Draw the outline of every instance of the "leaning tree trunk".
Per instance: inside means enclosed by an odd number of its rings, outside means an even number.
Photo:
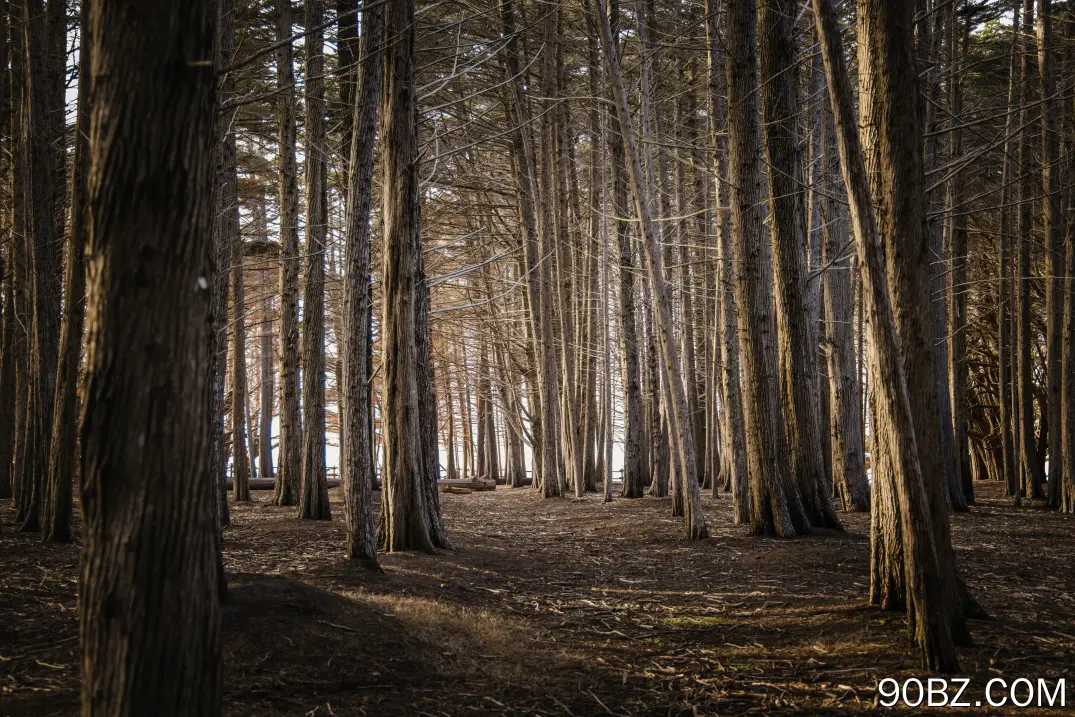
[[[598,21],[609,79],[612,85],[635,207],[639,220],[649,280],[656,306],[655,314],[668,383],[669,405],[671,409],[672,441],[679,455],[680,482],[684,490],[684,530],[689,539],[702,539],[708,537],[701,501],[693,434],[677,347],[674,340],[672,310],[663,265],[663,260],[650,210],[650,206],[624,85],[620,71],[619,54],[611,32],[604,0],[597,0]]]
[[[891,466],[874,480],[888,480],[899,504],[898,517],[890,513],[885,531],[899,531],[899,546],[906,573],[907,612],[925,667],[945,671],[958,671],[952,632],[954,591],[951,565],[943,564],[938,544],[949,537],[935,535],[931,514],[944,486],[927,479],[920,465],[909,385],[900,352],[900,341],[886,273],[885,258],[871,200],[870,185],[857,128],[836,12],[832,0],[813,0],[814,11],[832,106],[845,185],[849,199],[862,271],[864,307],[870,316],[870,368],[878,398],[875,402],[879,440],[885,442]],[[887,101],[903,89],[902,101],[917,101],[910,35],[912,27],[910,7],[859,7],[860,11],[877,13],[867,21],[861,41],[871,43],[870,53],[879,64],[868,101],[878,101],[874,91]],[[921,213],[924,203],[921,178],[916,183],[911,171],[900,172],[900,161],[892,161],[883,178],[885,233],[899,230],[922,239]],[[922,166],[919,139],[913,132],[916,113],[893,103],[886,122],[877,128],[883,148],[904,151],[903,164]],[[930,366],[918,374],[918,390],[922,384],[932,385]],[[909,137],[900,137],[897,131],[910,120]]]
[[[299,331],[298,316],[299,258],[297,216],[298,206],[296,147],[296,107],[291,38],[292,30],[291,3],[287,0],[276,0],[276,36],[279,46],[276,51],[278,150],[277,168],[279,177],[280,235],[281,254],[280,277],[281,358],[279,407],[280,427],[277,479],[274,500],[278,506],[297,505],[301,470],[301,429],[299,409]]]
[[[78,606],[82,649],[82,715],[221,715],[220,603],[218,599],[213,476],[208,469],[209,377],[209,290],[214,268],[210,259],[213,172],[210,138],[214,130],[216,79],[212,59],[215,3],[204,0],[158,2],[150,15],[138,1],[92,3],[90,46],[93,60],[92,168],[88,192],[87,368],[82,419],[84,544]]]
[[[45,500],[44,539],[57,542],[70,542],[72,538],[73,487],[77,472],[77,388],[84,319],[83,306],[85,295],[85,270],[83,258],[87,235],[85,211],[87,178],[89,163],[90,82],[92,47],[87,41],[80,47],[78,98],[71,205],[71,226],[65,263],[64,309],[52,430],[52,440]],[[88,35],[89,7],[87,2],[80,5],[80,24],[83,32]]]
[[[849,244],[846,218],[830,190],[821,199],[821,220],[824,245],[822,260],[827,268],[824,273],[825,341],[828,357],[829,389],[830,393],[833,477],[845,510],[867,512],[870,508],[870,486],[866,474],[860,416],[861,394],[859,374],[856,362],[853,329],[854,308],[851,281],[851,265],[849,256],[846,267],[839,253],[845,251]],[[821,112],[820,144],[823,148],[822,157],[829,160],[835,141],[831,110],[826,106]],[[822,177],[839,170],[838,165],[831,170],[825,166]]]
[[[417,328],[420,272],[420,223],[415,58],[414,0],[389,0],[386,11],[386,39],[381,128],[383,141],[382,214],[384,224],[382,333],[383,339],[383,428],[385,456],[379,534],[381,548],[388,552],[407,550],[434,551],[434,546],[426,503],[424,457],[418,370]]]
[[[325,129],[324,71],[323,0],[306,0],[306,105],[307,117],[306,188],[307,192],[306,261],[303,300],[302,363],[302,422],[301,477],[298,516],[304,519],[329,520],[331,516],[328,494],[325,459],[325,351],[324,342],[325,320],[324,292],[325,284],[325,252],[327,229],[327,139]]]
[[[799,105],[795,67],[795,18],[798,0],[760,0],[759,16],[761,92],[766,156],[768,160],[772,232],[780,351],[786,360],[785,391],[785,423],[793,469],[797,475],[804,511],[813,525],[841,528],[833,504],[825,467],[818,396],[816,335],[812,330],[806,259],[807,253],[806,212],[802,187],[805,183],[797,127]]]
[[[383,5],[370,8],[363,18],[361,85],[355,94],[353,137],[350,149],[345,235],[345,257],[346,271],[344,292],[343,433],[344,441],[342,458],[346,463],[344,491],[348,534],[347,556],[373,569],[379,568],[376,553],[376,525],[373,512],[373,472],[369,418],[370,398],[367,370],[368,327],[371,310],[368,298],[370,279],[370,214],[372,202],[373,163],[383,58]]]

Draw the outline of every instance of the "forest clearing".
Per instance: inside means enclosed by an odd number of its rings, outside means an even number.
[[[1075,229],[1075,0],[0,0],[0,717],[220,717],[224,715],[765,715],[954,709],[1030,714],[1075,707]]]
[[[262,495],[236,508],[224,541],[230,593],[223,615],[224,715],[633,715],[844,714],[875,710],[880,678],[925,678],[906,635],[906,620],[867,605],[868,531],[866,515],[847,520],[847,533],[827,532],[793,541],[749,538],[730,523],[728,498],[704,501],[712,522],[709,542],[684,542],[667,510],[669,500],[545,502],[532,490],[499,488],[496,492],[444,497],[443,514],[458,551],[446,556],[385,555],[383,576],[352,568],[337,551],[344,532],[340,523],[297,522]],[[1028,676],[1071,680],[1075,643],[1072,627],[1075,546],[1070,517],[1028,506],[1016,511],[994,491],[952,522],[957,558],[993,619],[974,622],[975,647],[960,651],[970,701],[980,700],[987,680]],[[0,612],[18,619],[1,627],[0,713],[30,717],[71,714],[78,706],[77,632],[74,592],[78,562],[71,552],[5,530],[0,536],[6,569],[0,577]],[[1055,710],[1008,707],[1012,714],[1052,714]],[[343,497],[334,489],[330,496],[337,510]]]

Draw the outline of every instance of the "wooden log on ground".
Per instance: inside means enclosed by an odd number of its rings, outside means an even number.
[[[272,490],[275,486],[275,479],[259,479],[249,479],[249,486],[250,490]],[[330,488],[340,487],[340,479],[329,478],[326,485]],[[226,484],[228,491],[233,490],[233,481],[229,478]]]
[[[496,489],[496,483],[492,480],[472,480],[452,479],[438,480],[438,486],[441,492],[453,492],[445,490],[448,488],[456,488],[467,489],[471,491],[491,491]]]

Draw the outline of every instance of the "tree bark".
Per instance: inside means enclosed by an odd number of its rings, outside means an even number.
[[[306,170],[307,210],[302,345],[302,440],[301,461],[302,469],[298,516],[303,519],[330,520],[331,516],[328,494],[325,459],[325,350],[324,343],[325,321],[324,291],[325,287],[325,255],[327,228],[327,140],[325,127],[324,72],[323,0],[306,0],[306,94],[307,132]]]
[[[277,83],[277,120],[281,258],[280,273],[281,362],[279,407],[280,427],[277,486],[274,497],[276,504],[282,506],[296,505],[299,498],[299,484],[301,473],[301,426],[299,410],[299,329],[298,318],[299,260],[297,215],[298,203],[296,149],[296,103],[294,90],[293,53],[292,42],[283,42],[292,36],[291,3],[287,0],[276,0],[276,38],[280,46],[276,51]]]
[[[799,105],[795,67],[795,30],[796,0],[761,0],[759,7],[761,98],[766,156],[768,160],[770,200],[780,353],[786,359],[784,421],[793,471],[797,477],[804,510],[811,524],[825,527],[842,528],[833,505],[825,468],[818,397],[816,336],[812,330],[806,259],[807,245],[805,199],[802,188],[805,184],[797,128]]]
[[[934,481],[932,494],[924,477],[919,458],[909,384],[900,353],[900,343],[880,236],[871,204],[868,175],[858,135],[836,13],[832,0],[814,0],[813,6],[832,106],[845,185],[848,195],[862,269],[863,297],[870,319],[870,370],[879,396],[874,405],[881,420],[876,424],[887,447],[886,457],[892,464],[874,480],[891,480],[890,488],[899,504],[899,516],[888,513],[886,546],[896,545],[891,532],[899,530],[898,548],[905,568],[908,618],[925,667],[942,671],[958,671],[951,626],[954,612],[951,567],[942,563],[937,544],[949,537],[934,535],[931,499],[944,488]],[[898,146],[906,155],[902,162],[890,160],[880,191],[884,194],[883,231],[888,235],[900,228],[910,236],[922,233],[921,213],[924,203],[921,178],[916,182],[912,172],[921,161],[919,138],[912,133],[917,114],[894,104],[876,132],[885,154],[891,155]],[[876,15],[867,19],[861,41],[873,45],[868,52],[877,62],[874,81],[867,99],[876,102],[890,100],[900,92],[904,102],[915,100],[911,10],[909,5],[858,7]],[[932,385],[932,373],[919,374],[918,391],[923,382]],[[900,137],[899,129],[910,120],[909,136]],[[875,501],[874,526],[878,526]]]
[[[681,484],[684,489],[684,531],[689,539],[701,539],[709,537],[702,509],[693,436],[677,347],[672,333],[673,325],[671,304],[664,274],[663,261],[652,217],[633,127],[631,123],[626,93],[620,71],[618,50],[611,32],[604,0],[597,0],[596,4],[606,65],[612,85],[636,211],[639,219],[649,279],[656,306],[657,327],[668,380],[669,401],[674,440],[682,473]]]
[[[209,376],[210,285],[214,268],[210,262],[213,167],[210,138],[215,128],[214,3],[203,0],[157,3],[149,15],[139,2],[92,3],[93,113],[88,205],[87,370],[82,418],[84,543],[79,605],[82,658],[82,715],[221,715],[221,670],[213,476],[208,470]],[[183,586],[182,599],[177,599],[174,586]]]
[[[71,204],[71,227],[65,263],[64,309],[52,430],[52,441],[45,501],[44,538],[54,542],[70,542],[72,538],[73,486],[77,471],[77,389],[84,319],[83,308],[85,297],[85,269],[83,259],[87,232],[85,212],[87,175],[89,166],[89,132],[91,84],[90,80],[92,47],[88,41],[80,45],[78,99]],[[89,37],[89,5],[85,2],[80,5],[80,24],[83,37]]]

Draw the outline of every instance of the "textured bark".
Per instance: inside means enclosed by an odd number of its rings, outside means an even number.
[[[14,332],[7,351],[13,365],[14,389],[12,457],[10,466],[13,501],[17,522],[24,518],[29,495],[24,479],[27,404],[29,392],[29,293],[27,231],[27,192],[19,192],[12,199],[12,239],[10,256],[13,287],[11,300],[13,305],[5,329]],[[11,186],[26,186],[28,161],[23,127],[26,110],[26,90],[24,33],[13,30],[10,35],[11,43],[11,163]]]
[[[614,108],[607,107],[607,134],[613,179],[613,205],[617,219],[615,226],[618,243],[619,292],[619,333],[623,356],[624,450],[623,495],[626,499],[643,497],[646,470],[644,445],[644,412],[642,400],[640,346],[637,327],[635,285],[635,250],[632,242],[625,155]],[[613,37],[618,37],[618,17],[612,17]]]
[[[839,255],[849,245],[847,221],[830,191],[825,193],[821,200],[821,220],[824,243],[822,263],[829,268],[824,272],[825,342],[827,353],[831,417],[833,480],[845,510],[866,511],[870,510],[870,486],[866,475],[860,417],[861,391],[853,335],[853,303],[850,256],[845,262]],[[835,142],[831,111],[827,107],[822,109],[820,135],[824,157],[831,158]]]
[[[863,295],[870,322],[870,369],[878,399],[875,403],[879,441],[886,443],[885,459],[891,463],[875,477],[878,493],[872,516],[871,537],[885,533],[885,546],[899,550],[905,572],[908,619],[925,667],[942,671],[958,671],[952,632],[955,593],[953,567],[943,562],[943,549],[951,547],[947,532],[937,536],[933,515],[940,513],[947,529],[947,514],[939,504],[943,486],[925,479],[920,459],[910,387],[918,391],[933,384],[932,366],[918,367],[917,382],[910,382],[900,355],[901,342],[907,351],[921,349],[903,342],[909,335],[898,330],[897,315],[890,294],[881,237],[908,236],[923,244],[921,215],[924,208],[919,137],[915,133],[916,114],[894,100],[916,102],[911,7],[860,4],[861,42],[869,44],[869,55],[876,63],[867,100],[875,104],[876,138],[885,169],[877,192],[883,199],[882,222],[878,225],[871,207],[870,184],[856,126],[836,12],[831,0],[814,0],[816,25],[826,71],[844,177],[862,267]],[[907,255],[891,245],[887,246],[889,268],[908,263]],[[894,495],[899,510],[883,513],[877,507],[886,494]]]
[[[6,206],[0,209],[0,221],[11,239],[7,244],[6,253],[0,250],[0,282],[2,318],[0,322],[0,498],[13,498],[11,470],[15,424],[15,340],[14,295],[15,289],[13,256],[17,242],[14,229],[9,223],[9,214]],[[4,0],[0,4],[0,67],[5,68],[5,76],[0,82],[0,151],[11,151],[11,143],[5,145],[4,141],[11,133],[11,112],[7,111],[9,103],[7,74],[9,50],[8,15],[9,11],[8,2]],[[0,181],[7,181],[9,177],[3,176]]]
[[[32,321],[29,346],[30,370],[28,422],[26,428],[24,474],[29,482],[23,486],[28,493],[22,531],[37,532],[41,526],[45,484],[49,464],[57,367],[58,363],[61,296],[59,237],[57,233],[55,183],[58,178],[53,150],[55,124],[51,116],[50,58],[45,8],[40,0],[26,0],[24,27],[26,50],[27,112],[24,120],[29,162],[27,243],[31,260],[31,301]]]
[[[262,478],[275,478],[275,473],[272,455],[272,427],[274,384],[275,375],[273,366],[274,356],[273,313],[270,298],[267,293],[262,299],[261,312],[261,333],[259,339],[259,380],[258,459],[258,470]],[[267,272],[261,271],[260,282],[264,291],[269,285]]]
[[[949,319],[946,333],[949,338],[949,373],[951,385],[951,408],[955,456],[964,506],[974,503],[968,435],[967,383],[968,379],[966,322],[968,290],[966,286],[968,243],[968,214],[964,204],[966,200],[966,181],[962,172],[956,172],[949,183],[951,271],[948,282]],[[960,43],[966,44],[966,37],[969,33],[969,25],[958,17],[958,4],[952,4],[950,11],[952,16],[949,22],[950,72],[949,86],[953,124],[962,122],[962,104],[963,82],[959,74]],[[963,132],[958,126],[951,129],[950,158],[953,162],[963,160]]]
[[[327,229],[327,140],[325,126],[324,71],[323,0],[306,0],[306,26],[309,30],[305,39],[306,57],[305,78],[306,98],[306,173],[307,209],[304,290],[303,294],[302,369],[301,481],[298,516],[304,519],[329,520],[331,516],[328,495],[325,459],[325,304],[325,253]]]
[[[274,498],[277,506],[297,505],[301,472],[301,427],[299,409],[299,327],[298,320],[299,258],[297,216],[298,206],[296,147],[296,104],[294,88],[293,53],[292,43],[283,41],[292,35],[291,3],[286,0],[276,0],[276,39],[282,45],[276,50],[278,158],[281,262],[280,271],[280,380],[278,408],[280,420],[277,484]]]
[[[1061,452],[1063,463],[1059,506],[1064,513],[1075,513],[1075,281],[1068,280],[1065,285],[1065,306],[1062,351],[1062,439]],[[1065,264],[1069,272],[1075,267],[1075,193],[1069,186],[1067,201],[1067,221],[1065,237]],[[1075,178],[1075,120],[1071,119],[1075,111],[1075,95],[1069,95],[1066,101],[1068,113],[1066,123],[1067,147],[1068,153],[1067,178]],[[1069,8],[1067,18],[1067,66],[1075,70],[1075,46],[1072,42],[1075,37],[1075,9]]]
[[[83,715],[219,715],[221,711],[221,672],[213,478],[208,469],[209,377],[210,284],[213,268],[210,260],[213,171],[210,142],[214,127],[213,3],[203,0],[157,3],[149,15],[138,2],[93,3],[91,16],[94,93],[89,190],[87,369],[82,420],[84,545],[79,595]],[[174,586],[183,586],[182,599],[177,599]]]
[[[732,493],[734,523],[743,524],[749,522],[748,475],[740,377],[738,319],[735,300],[729,213],[723,208],[727,203],[730,189],[727,174],[727,143],[724,135],[727,119],[726,101],[719,88],[726,81],[725,53],[720,36],[720,9],[718,0],[706,0],[706,33],[709,64],[709,101],[710,131],[714,139],[715,204],[718,208],[716,222],[716,243],[718,258],[718,281],[714,355],[718,357],[722,403],[720,430],[722,450],[720,482]],[[713,490],[717,490],[719,481],[713,480]]]
[[[243,245],[239,223],[237,163],[235,157],[234,134],[226,140],[225,148],[226,177],[224,190],[224,220],[229,226],[228,230],[231,260],[229,273],[231,292],[232,365],[231,384],[231,433],[233,496],[235,501],[249,501],[250,466],[247,445],[247,417],[246,412],[248,392],[246,357],[245,299],[243,268]]]
[[[795,20],[797,0],[760,0],[759,15],[761,93],[765,147],[768,164],[779,349],[786,361],[784,418],[792,469],[796,475],[804,509],[812,525],[841,528],[833,504],[825,467],[818,394],[816,336],[812,330],[807,268],[807,242],[803,168],[797,128],[799,105],[795,67]]]
[[[1013,17],[1009,73],[1008,112],[1005,128],[1005,140],[1001,180],[1002,185],[1000,223],[998,240],[999,248],[998,348],[999,360],[999,388],[1003,478],[1006,484],[1006,494],[1015,499],[1016,506],[1021,503],[1020,482],[1018,478],[1017,411],[1014,404],[1018,389],[1013,382],[1014,369],[1012,308],[1014,303],[1014,282],[1012,274],[1012,253],[1011,249],[1013,180],[1016,141],[1013,129],[1016,116],[1014,109],[1020,102],[1022,87],[1020,76],[1021,66],[1017,53],[1020,40],[1020,15],[1016,7]]]
[[[1044,479],[1043,469],[1036,456],[1033,369],[1031,351],[1034,330],[1031,324],[1031,301],[1030,283],[1033,199],[1041,191],[1030,170],[1032,153],[1029,103],[1030,105],[1031,59],[1026,36],[1033,21],[1033,0],[1024,0],[1022,12],[1023,31],[1018,48],[1021,64],[1020,76],[1021,84],[1019,120],[1020,131],[1016,155],[1019,174],[1017,204],[1015,287],[1016,298],[1015,317],[1017,409],[1020,484],[1026,497],[1043,498],[1042,486]]]
[[[1062,325],[1064,320],[1065,278],[1064,229],[1061,211],[1061,190],[1059,156],[1059,117],[1060,103],[1056,100],[1057,83],[1055,69],[1055,34],[1052,28],[1052,0],[1038,0],[1037,37],[1039,76],[1041,87],[1041,122],[1042,138],[1041,161],[1041,188],[1044,193],[1042,215],[1046,263],[1045,291],[1046,295],[1046,379],[1048,424],[1051,428],[1048,437],[1049,468],[1047,497],[1050,507],[1059,507],[1060,489],[1063,478],[1062,442],[1063,438],[1062,403]]]
[[[344,488],[348,536],[347,557],[376,570],[378,566],[376,554],[376,526],[373,510],[373,486],[374,480],[369,425],[370,399],[367,369],[368,327],[371,310],[369,300],[370,268],[370,214],[372,202],[372,175],[383,57],[383,5],[368,10],[363,19],[361,84],[355,95],[353,137],[350,150],[345,233],[344,347],[343,384],[345,397],[342,406],[345,442],[342,458],[346,463]]]
[[[423,439],[418,362],[426,358],[419,355],[417,334],[421,275],[417,117],[414,80],[415,60],[414,0],[390,0],[386,9],[385,78],[383,87],[381,129],[383,140],[382,214],[384,225],[382,334],[384,377],[382,402],[385,461],[383,475],[379,543],[384,551],[420,550],[431,552],[435,549],[426,502],[426,469]]]
[[[802,505],[798,489],[789,474],[788,448],[781,414],[775,321],[771,288],[772,267],[771,244],[763,237],[762,212],[763,191],[761,139],[758,117],[756,44],[756,6],[754,0],[728,5],[725,37],[728,51],[729,159],[732,208],[733,260],[738,269],[735,281],[741,354],[750,502],[750,532],[791,536],[805,532],[811,526]]]
[[[677,347],[672,334],[673,324],[671,303],[664,274],[663,261],[650,208],[636,140],[630,117],[626,93],[620,71],[618,51],[610,27],[604,0],[597,0],[596,4],[606,65],[613,90],[635,207],[638,215],[649,280],[654,297],[661,350],[668,379],[668,389],[673,441],[679,457],[679,467],[682,472],[681,483],[684,490],[684,531],[689,539],[702,539],[708,536],[701,503],[693,435]]]
[[[85,218],[86,186],[89,165],[90,59],[93,49],[88,42],[80,47],[78,100],[71,205],[71,226],[65,263],[64,309],[52,430],[52,440],[45,500],[44,539],[57,542],[70,542],[72,535],[71,525],[74,481],[77,473],[77,388],[84,319],[85,281],[84,254],[87,230]],[[89,3],[82,3],[80,7],[80,22],[83,35],[88,37]]]

